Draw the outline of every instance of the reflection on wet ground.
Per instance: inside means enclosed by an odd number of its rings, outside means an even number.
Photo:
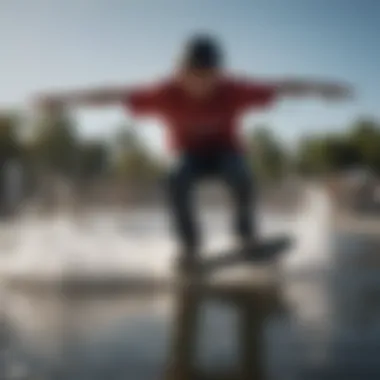
[[[2,296],[3,312],[1,337],[1,361],[2,379],[149,379],[376,379],[380,379],[380,365],[378,358],[380,347],[380,319],[379,282],[370,277],[349,274],[336,276],[330,272],[308,279],[287,282],[281,292],[241,294],[207,297],[188,289],[171,296],[145,298],[119,295],[112,297],[87,296],[15,293]]]
[[[0,360],[0,379],[134,379],[179,379],[277,379],[281,380],[380,379],[380,364],[378,357],[380,350],[380,272],[372,255],[363,254],[370,251],[349,243],[346,251],[336,257],[329,271],[317,271],[312,275],[285,278],[281,286],[270,291],[241,292],[207,295],[187,289],[166,295],[151,294],[147,296],[129,294],[89,295],[68,292],[57,294],[10,291],[1,293]]]
[[[153,300],[146,300],[118,297],[111,299],[88,298],[64,297],[18,294],[7,299],[8,305],[3,321],[3,363],[8,374],[35,376],[42,378],[87,379],[123,378],[146,379],[201,379],[205,378],[222,379],[240,379],[261,378],[265,370],[263,345],[265,327],[272,311],[274,316],[279,313],[278,293],[236,294],[227,297],[215,294],[212,299],[188,289],[170,297]]]

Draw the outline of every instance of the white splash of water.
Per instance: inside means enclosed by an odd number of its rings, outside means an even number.
[[[0,243],[0,250],[4,251],[0,265],[3,272],[24,276],[55,277],[67,273],[80,273],[104,275],[115,274],[127,275],[132,273],[157,274],[170,271],[175,255],[175,246],[170,234],[164,210],[151,210],[147,212],[133,212],[129,214],[104,214],[92,215],[79,224],[68,216],[62,216],[47,220],[39,220],[31,218],[18,221],[13,230],[13,247],[2,248]],[[329,198],[323,190],[317,187],[311,187],[307,191],[305,211],[296,218],[289,219],[265,214],[260,219],[263,237],[285,232],[295,235],[297,243],[284,265],[290,269],[301,266],[310,266],[329,262],[329,241],[331,212]],[[234,243],[230,233],[230,218],[227,212],[207,216],[203,233],[207,240],[206,251],[219,249]]]
[[[14,234],[13,250],[8,249],[2,260],[2,271],[19,276],[28,276],[54,278],[68,273],[104,275],[109,275],[134,273],[155,272],[162,267],[162,264],[168,262],[168,255],[171,251],[169,241],[161,236],[145,238],[128,233],[128,230],[120,231],[120,224],[116,218],[113,220],[106,217],[101,223],[93,223],[89,222],[84,225],[79,225],[68,217],[62,217],[43,221],[29,220],[19,224]]]
[[[288,269],[296,269],[316,267],[328,267],[331,262],[331,237],[334,232],[333,225],[333,207],[332,202],[327,192],[322,185],[313,185],[307,187],[305,192],[304,203],[302,210],[297,219],[295,233],[297,240],[294,250],[285,264]]]

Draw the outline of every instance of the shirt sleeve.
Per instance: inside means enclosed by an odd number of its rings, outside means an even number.
[[[258,82],[251,80],[238,79],[233,84],[233,95],[234,101],[233,101],[235,110],[240,112],[255,108],[265,108],[271,105],[275,101],[277,93],[276,87],[268,83]]]
[[[161,114],[163,111],[167,102],[165,101],[167,92],[167,86],[164,84],[156,84],[154,85],[137,87],[132,89],[129,93],[125,100],[125,105],[134,115],[139,116],[147,116]]]

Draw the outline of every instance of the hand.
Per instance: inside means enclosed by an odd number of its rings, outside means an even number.
[[[352,99],[354,94],[353,95],[353,90],[348,86],[340,84],[336,84],[330,83],[329,84],[325,84],[321,85],[320,91],[319,91],[322,97],[328,100],[345,100]]]

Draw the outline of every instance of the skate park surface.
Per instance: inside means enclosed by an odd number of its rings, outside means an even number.
[[[175,251],[164,209],[137,210],[128,212],[93,212],[76,219],[62,215],[53,219],[25,216],[3,226],[1,232],[1,322],[0,341],[2,378],[87,379],[123,378],[140,379],[243,379],[247,378],[296,379],[379,379],[380,371],[377,355],[380,345],[379,256],[380,234],[340,228],[335,224],[329,197],[320,188],[312,188],[307,193],[303,208],[292,214],[260,213],[262,235],[269,236],[284,232],[294,235],[295,244],[270,277],[272,288],[259,283],[244,292],[217,295],[193,294],[188,289],[160,292],[156,286],[159,280],[170,276]],[[204,232],[209,250],[216,250],[232,243],[228,233],[230,220],[225,210],[207,211],[203,213]],[[95,283],[110,278],[124,279],[126,285],[115,290],[89,292],[63,286],[63,279],[75,276]],[[138,278],[141,284],[153,278],[157,280],[149,291],[128,291],[128,280]],[[255,275],[244,266],[233,269],[232,278]]]

